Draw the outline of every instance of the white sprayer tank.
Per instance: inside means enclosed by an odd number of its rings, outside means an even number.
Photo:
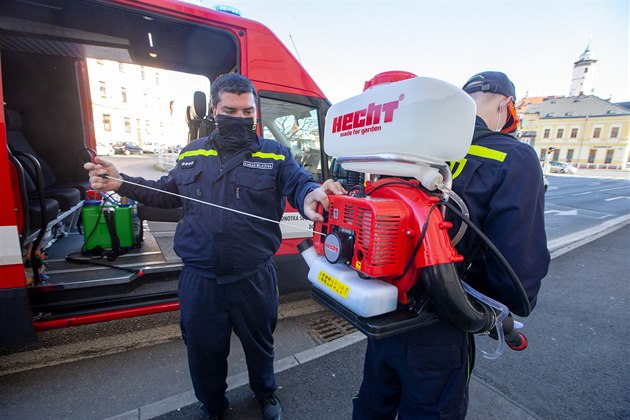
[[[475,124],[476,106],[471,97],[458,87],[437,79],[425,77],[417,77],[391,83],[376,85],[362,93],[332,106],[327,112],[324,148],[328,155],[337,157],[344,169],[365,173],[422,178],[425,170],[428,166],[444,165],[446,161],[457,161],[465,156],[471,144]]]

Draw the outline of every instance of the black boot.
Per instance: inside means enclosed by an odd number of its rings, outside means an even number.
[[[280,402],[275,393],[274,393],[269,396],[259,401],[261,408],[262,415],[265,420],[282,420],[282,410]]]

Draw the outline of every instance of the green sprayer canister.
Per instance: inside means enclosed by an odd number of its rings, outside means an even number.
[[[82,216],[84,231],[84,236],[85,250],[89,251],[99,247],[102,249],[108,249],[112,248],[112,242],[110,233],[107,226],[105,212],[113,212],[115,231],[119,239],[120,248],[128,248],[135,245],[134,238],[132,212],[132,206],[127,204],[118,206],[108,205],[102,206],[102,202],[97,200],[86,200],[83,205],[82,210]]]

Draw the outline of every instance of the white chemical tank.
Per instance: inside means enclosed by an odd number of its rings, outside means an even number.
[[[397,307],[398,289],[393,285],[380,280],[360,278],[358,272],[342,264],[331,264],[324,257],[317,254],[312,244],[309,248],[301,251],[303,257],[309,266],[308,279],[318,289],[356,314],[363,317],[371,317],[394,311]]]
[[[337,157],[344,169],[365,173],[422,178],[426,166],[444,165],[445,161],[455,161],[464,158],[471,144],[475,124],[476,106],[471,97],[458,87],[437,79],[425,77],[416,77],[394,82],[374,85],[361,94],[334,105],[327,111],[324,148],[328,155]]]

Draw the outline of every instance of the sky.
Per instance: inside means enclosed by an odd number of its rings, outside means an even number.
[[[528,96],[568,95],[574,63],[590,43],[591,58],[598,60],[593,94],[616,102],[630,101],[629,46],[630,0],[575,1],[562,0],[530,1],[493,0],[483,1],[424,0],[406,1],[319,1],[185,0],[208,7],[221,4],[237,8],[243,17],[258,21],[268,26],[299,60],[333,104],[362,92],[364,82],[380,72],[392,70],[405,70],[420,76],[437,78],[461,87],[469,77],[480,71],[493,70],[505,72],[515,84],[518,99]]]

